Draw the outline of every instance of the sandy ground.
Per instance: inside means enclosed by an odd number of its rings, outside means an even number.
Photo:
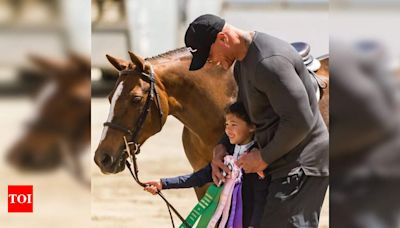
[[[115,175],[103,175],[94,163],[92,165],[92,227],[100,228],[117,227],[171,227],[168,212],[162,199],[145,192],[134,182],[127,170]],[[140,168],[140,177],[143,181],[157,179],[163,177],[185,174],[191,172],[191,168],[185,156],[181,142],[182,124],[173,117],[169,117],[168,121],[161,132],[148,140],[142,148],[142,151],[138,158],[138,164]],[[102,124],[107,118],[109,106],[105,99],[92,99],[92,155],[98,144],[102,129]],[[197,201],[193,190],[189,189],[164,191],[165,196],[177,209],[183,216],[187,215],[193,207]],[[328,201],[325,200],[321,217],[321,228],[329,227],[328,223],[329,221]],[[178,218],[174,219],[178,224]],[[326,199],[329,198],[327,193]]]
[[[32,115],[34,107],[30,100],[18,98],[19,99],[0,98],[0,143],[1,147],[0,158],[0,227],[17,228],[30,226],[35,227],[58,227],[62,228],[77,227],[90,227],[90,216],[91,206],[90,189],[85,187],[77,182],[66,170],[62,168],[46,173],[33,173],[19,172],[7,164],[4,158],[7,150],[24,131],[23,123]],[[7,185],[33,185],[33,213],[7,213]],[[88,177],[89,177],[90,154],[89,149],[85,156],[82,157],[82,161],[86,166]]]

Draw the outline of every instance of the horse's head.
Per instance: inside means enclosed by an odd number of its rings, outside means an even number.
[[[58,167],[63,159],[63,155],[74,156],[88,145],[90,138],[90,61],[86,58],[75,55],[71,55],[67,61],[60,62],[36,56],[31,57],[32,61],[46,77],[46,81],[44,87],[39,93],[36,112],[33,114],[26,131],[22,137],[12,146],[8,153],[7,158],[12,165],[24,170],[49,170],[47,169]]]
[[[146,139],[160,131],[167,118],[168,110],[168,101],[162,85],[154,70],[150,64],[140,57],[130,52],[131,62],[126,61],[106,55],[109,61],[119,72],[119,76],[115,86],[108,98],[110,105],[110,109],[107,121],[103,129],[102,135],[94,158],[95,162],[99,167],[103,173],[117,173],[122,171],[125,166],[125,161],[128,155],[124,150],[124,142],[123,137],[126,136],[128,140],[133,140],[140,145],[144,143]],[[132,139],[134,133],[140,129],[135,139]],[[147,115],[143,115],[146,111],[146,105],[148,109]],[[141,118],[145,122],[139,123]]]

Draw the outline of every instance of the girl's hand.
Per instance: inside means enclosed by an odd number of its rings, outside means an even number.
[[[149,192],[154,195],[156,195],[161,189],[162,191],[162,185],[160,180],[154,180],[156,181],[143,182],[147,185],[144,189],[144,190]]]

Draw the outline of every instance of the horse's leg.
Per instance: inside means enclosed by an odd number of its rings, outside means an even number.
[[[188,159],[193,169],[193,170],[197,171],[205,166],[211,161],[212,155],[211,150],[212,147],[205,145],[201,139],[198,136],[191,132],[188,128],[184,127],[182,136],[182,140],[186,156]],[[199,200],[203,197],[209,185],[204,186],[199,188],[195,188],[196,195]]]

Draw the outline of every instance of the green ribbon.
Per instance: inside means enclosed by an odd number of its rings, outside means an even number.
[[[218,205],[219,200],[221,192],[223,188],[222,186],[218,187],[214,184],[213,184],[208,187],[206,194],[203,197],[192,210],[189,214],[185,220],[192,228],[195,223],[198,220],[200,216],[201,218],[197,226],[197,227],[202,228],[207,226],[215,211]],[[178,227],[181,228],[187,228],[183,223]]]

